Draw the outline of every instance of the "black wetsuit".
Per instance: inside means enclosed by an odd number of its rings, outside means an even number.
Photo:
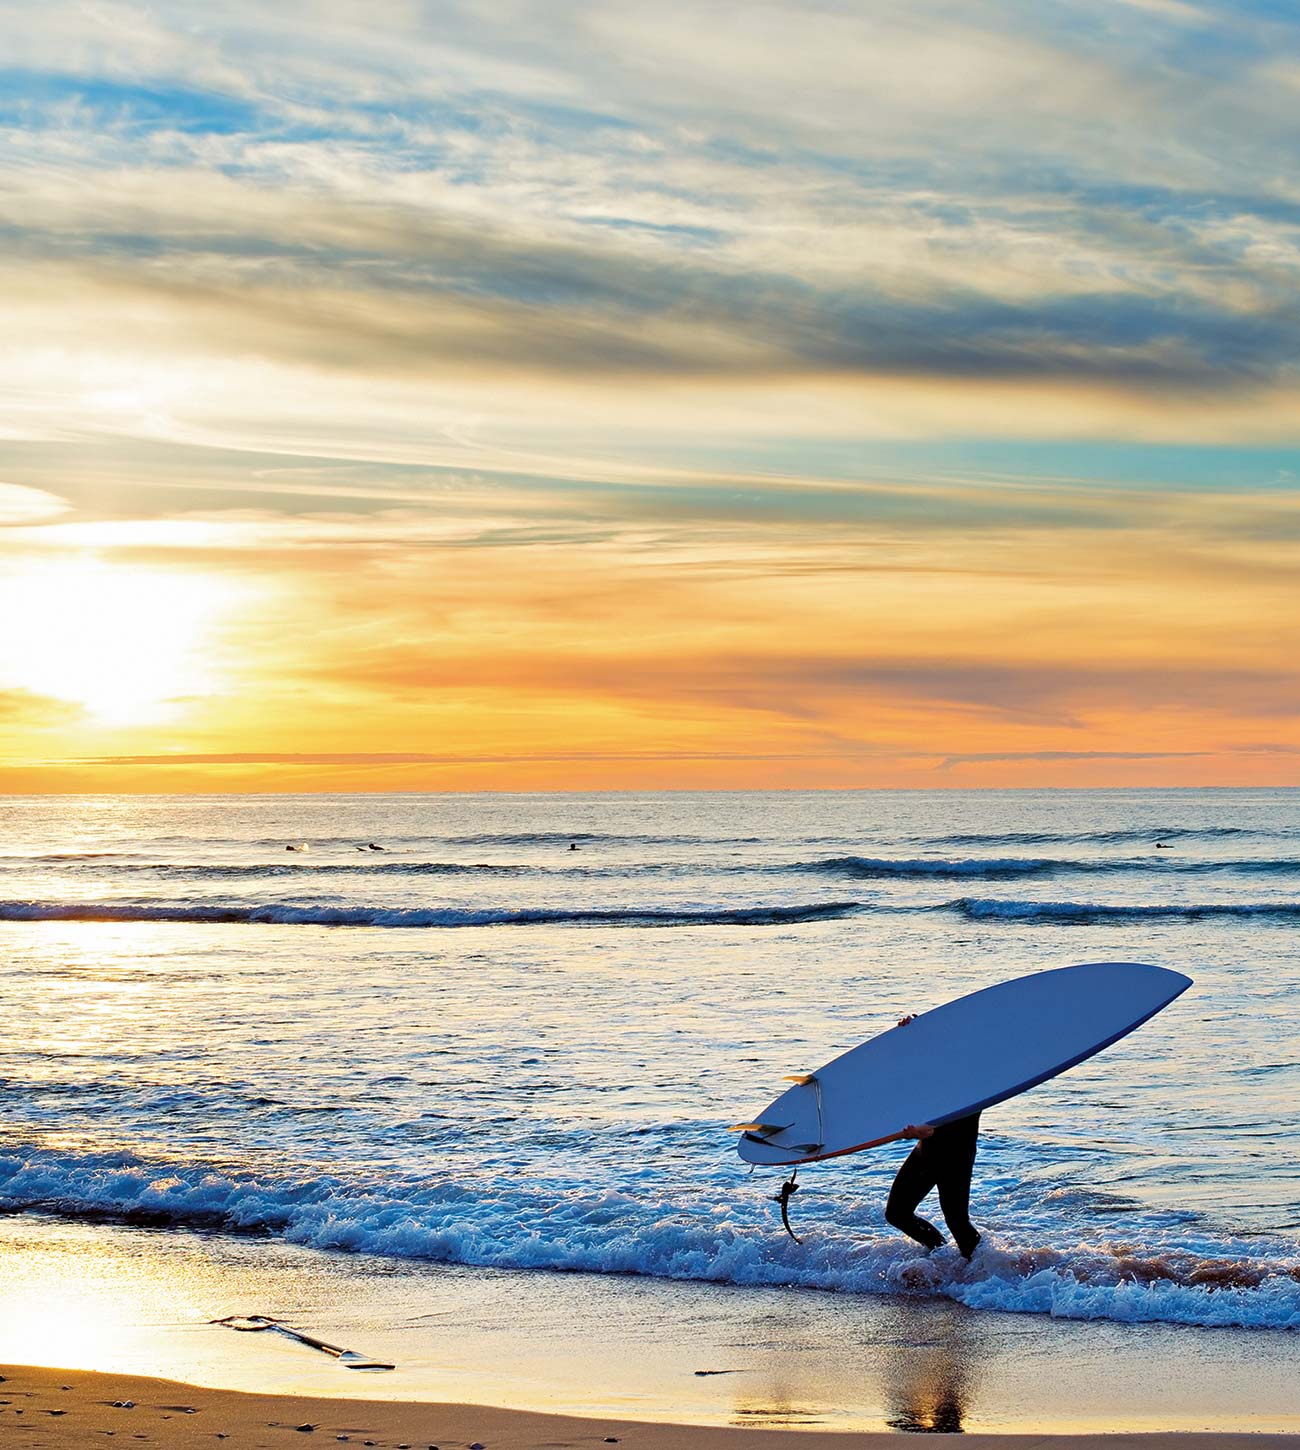
[[[981,1237],[971,1223],[968,1211],[971,1179],[977,1148],[979,1113],[936,1127],[931,1138],[918,1141],[896,1176],[887,1201],[885,1216],[889,1223],[931,1250],[946,1242],[937,1228],[914,1212],[923,1198],[937,1186],[942,1214],[960,1252],[969,1259]]]

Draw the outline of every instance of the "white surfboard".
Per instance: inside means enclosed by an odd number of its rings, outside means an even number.
[[[795,1084],[767,1107],[755,1121],[740,1125],[739,1155],[747,1162],[766,1165],[797,1165],[851,1153],[898,1139],[909,1124],[942,1124],[1001,1102],[1061,1073],[1129,1034],[1192,985],[1190,977],[1159,966],[1130,963],[1093,963],[1044,971],[988,987],[916,1016],[908,1025],[891,1029],[846,1052],[816,1072],[787,1078]]]

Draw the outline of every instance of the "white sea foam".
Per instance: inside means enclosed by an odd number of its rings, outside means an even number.
[[[37,1209],[68,1215],[275,1235],[312,1248],[485,1266],[613,1273],[755,1285],[785,1285],[839,1292],[947,1297],[976,1308],[1077,1318],[1300,1330],[1300,1260],[1276,1249],[1274,1257],[1222,1258],[1169,1249],[1140,1257],[1104,1244],[1018,1249],[990,1234],[969,1265],[949,1247],[927,1257],[898,1236],[814,1227],[797,1246],[768,1221],[755,1222],[749,1200],[695,1201],[688,1210],[651,1187],[635,1191],[576,1189],[542,1192],[504,1180],[430,1185],[401,1178],[349,1180],[331,1174],[297,1179],[224,1172],[198,1165],[151,1163],[125,1155],[0,1154],[0,1203],[6,1210]]]

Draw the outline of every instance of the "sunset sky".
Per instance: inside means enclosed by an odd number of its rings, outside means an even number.
[[[940,0],[615,0],[137,3],[0,2],[0,790],[29,791],[1290,784],[1300,777],[1300,15],[1292,2]]]

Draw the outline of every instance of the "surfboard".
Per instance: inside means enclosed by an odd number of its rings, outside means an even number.
[[[909,1125],[928,1123],[937,1126],[1009,1099],[1079,1064],[1135,1030],[1193,984],[1184,974],[1155,965],[1114,962],[1081,964],[1039,972],[987,987],[928,1011],[845,1052],[815,1072],[794,1074],[785,1080],[794,1083],[751,1122],[736,1125],[739,1155],[748,1163],[785,1166],[821,1161],[898,1140]]]

